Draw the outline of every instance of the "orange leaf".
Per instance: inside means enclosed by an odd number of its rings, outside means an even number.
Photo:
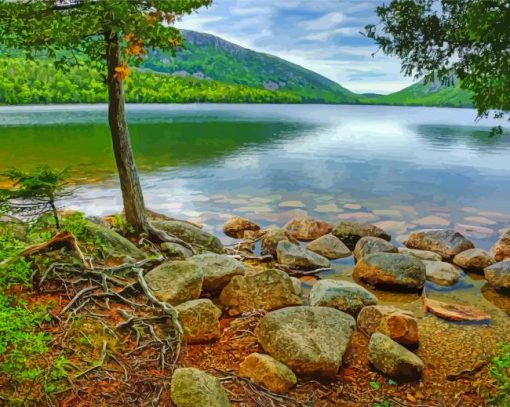
[[[415,397],[412,394],[408,393],[406,395],[407,400],[408,400],[414,403],[417,401]]]
[[[115,70],[114,78],[121,80],[126,80],[129,75],[129,71],[130,73],[129,67],[125,64],[124,60],[121,65],[121,66],[116,67]]]

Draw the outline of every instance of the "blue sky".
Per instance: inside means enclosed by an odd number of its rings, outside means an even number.
[[[176,26],[213,34],[248,48],[275,55],[315,71],[356,92],[370,92],[389,93],[400,89],[412,83],[412,79],[403,77],[400,73],[400,64],[397,59],[387,57],[380,52],[373,57],[371,55],[377,48],[373,43],[359,33],[366,24],[378,22],[374,9],[384,0],[213,0],[213,6],[201,9],[197,13],[183,18]]]

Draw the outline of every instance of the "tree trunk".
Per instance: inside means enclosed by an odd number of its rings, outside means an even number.
[[[125,215],[127,223],[133,227],[138,234],[148,231],[148,224],[142,191],[134,159],[127,125],[125,115],[125,100],[123,84],[123,78],[116,77],[116,73],[115,69],[121,65],[121,60],[119,40],[117,33],[107,33],[105,36],[106,43],[107,75],[107,80],[109,103],[108,116],[114,153],[120,181],[123,199]]]

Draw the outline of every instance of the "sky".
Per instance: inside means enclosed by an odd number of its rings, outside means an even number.
[[[382,52],[372,55],[378,48],[373,42],[360,34],[366,24],[379,22],[374,10],[384,0],[213,0],[212,7],[199,9],[195,14],[184,17],[177,23],[177,27],[213,34],[250,49],[275,55],[321,74],[358,93],[374,92],[386,94],[399,90],[411,84],[413,79],[401,76],[399,59],[386,57]]]

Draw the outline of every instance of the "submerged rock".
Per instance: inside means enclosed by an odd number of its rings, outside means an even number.
[[[484,250],[475,248],[464,251],[456,255],[453,260],[453,263],[462,268],[466,270],[475,271],[483,271],[483,269],[495,263],[495,259],[491,255],[490,253]]]
[[[424,363],[419,357],[385,335],[377,332],[370,337],[368,356],[369,362],[379,371],[392,379],[401,380],[414,380],[419,379],[422,375],[424,367]]]
[[[406,247],[402,248],[403,247],[399,248],[398,247],[398,252],[403,254],[407,254],[417,258],[421,260],[436,261],[440,261],[442,260],[442,256],[437,253],[430,251],[426,250],[410,249]]]
[[[386,240],[377,237],[371,236],[367,236],[361,238],[356,244],[355,248],[353,252],[355,258],[358,260],[365,256],[369,254],[384,252],[389,253],[398,253],[398,249]]]
[[[298,241],[285,230],[278,228],[268,228],[261,232],[262,237],[261,240],[261,255],[267,255],[276,256],[276,250],[277,246],[280,241],[286,241],[294,243],[298,243]]]
[[[426,275],[425,265],[418,259],[412,256],[398,253],[376,253],[363,257],[355,266],[353,275],[373,285],[390,286],[395,286],[410,289],[421,289],[425,283]]]
[[[306,246],[308,250],[312,251],[328,259],[333,260],[337,259],[351,256],[351,252],[343,242],[339,239],[331,234],[327,234],[316,239],[311,242]]]
[[[457,267],[449,263],[444,262],[440,261],[428,261],[424,260],[423,262],[426,268],[426,276],[427,280],[439,285],[444,286],[450,286],[456,284],[459,280],[463,274],[461,270]]]
[[[407,241],[403,243],[409,248],[432,251],[441,255],[444,260],[450,261],[458,254],[466,250],[474,248],[473,242],[465,238],[462,234],[451,229],[438,229],[436,230],[429,230],[419,231],[411,233]]]
[[[330,232],[333,227],[334,226],[330,224],[316,219],[301,217],[303,218],[294,218],[289,221],[284,227],[284,229],[291,233],[295,238],[299,240],[303,240],[307,241],[316,239]]]
[[[504,233],[494,245],[491,250],[494,254],[495,261],[501,261],[510,258],[510,229]]]
[[[344,354],[351,339],[355,325],[354,319],[349,315],[330,307],[317,307],[301,306],[286,308],[271,312],[264,316],[260,321],[255,331],[258,341],[266,352],[292,369],[296,373],[306,375],[317,375],[331,377],[336,374],[342,362]]]
[[[174,220],[163,221],[163,220],[150,222],[156,229],[160,229],[173,235],[189,244],[217,253],[223,253],[224,249],[222,243],[218,238],[187,222]]]
[[[187,260],[201,268],[204,274],[204,280],[202,289],[206,291],[211,291],[220,290],[227,285],[234,276],[246,274],[244,264],[228,256],[212,253],[206,253],[194,256]]]
[[[208,341],[220,338],[221,334],[220,329],[219,319],[222,313],[220,309],[216,306],[208,299],[197,299],[180,304],[176,308],[179,314],[179,319],[184,333],[182,339],[186,342],[194,343]]]
[[[490,285],[498,289],[510,289],[510,259],[508,259],[494,264],[484,269],[484,273],[485,277]]]
[[[256,231],[260,230],[260,226],[253,222],[248,219],[239,216],[235,216],[226,221],[223,227],[223,230],[226,235],[230,237],[239,239],[244,237],[244,231]]]
[[[284,394],[288,392],[297,383],[297,379],[294,373],[287,366],[268,355],[257,353],[252,353],[239,365],[239,375],[250,379],[255,383],[275,393]]]
[[[280,241],[277,246],[276,253],[277,251],[277,259],[279,263],[293,268],[302,269],[309,269],[326,268],[330,266],[329,260],[322,256],[295,244],[285,241]]]
[[[361,286],[351,282],[325,279],[317,282],[311,289],[309,301],[311,306],[318,306],[331,307],[347,313],[355,317],[364,306],[373,305],[377,304],[377,297]]]
[[[356,244],[362,237],[369,236],[379,237],[380,238],[388,241],[391,239],[389,235],[381,229],[376,226],[370,224],[344,221],[345,222],[340,222],[335,225],[331,233],[342,241],[349,249],[353,250]]]
[[[179,244],[170,242],[165,242],[161,244],[161,250],[163,254],[167,257],[174,259],[184,260],[192,256],[194,254],[189,249]]]
[[[230,315],[236,315],[248,311],[261,309],[266,310],[271,310],[293,305],[302,305],[302,300],[295,293],[295,289],[292,280],[285,272],[278,270],[267,270],[257,274],[245,276],[234,276],[227,286],[223,289],[220,295],[220,301],[223,306],[228,307]]]
[[[145,279],[149,287],[154,293],[159,300],[175,305],[198,298],[200,295],[204,278],[203,270],[194,264],[187,261],[173,261],[164,263],[150,271],[145,275]]]
[[[176,407],[228,407],[231,405],[226,391],[219,380],[215,377],[211,375],[194,368],[179,368],[174,371],[171,382],[171,398]]]

